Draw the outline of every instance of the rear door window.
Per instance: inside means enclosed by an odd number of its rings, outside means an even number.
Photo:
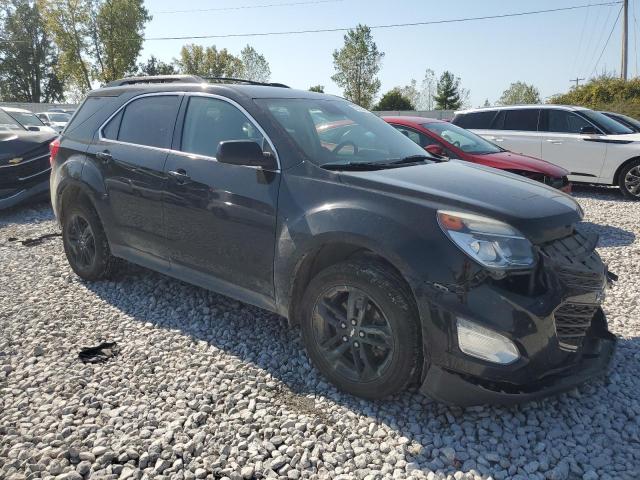
[[[126,106],[121,121],[117,139],[122,142],[160,148],[170,148],[175,123],[180,102],[180,96],[173,95],[143,97],[133,101]]]
[[[515,110],[506,110],[504,114],[504,126],[501,128],[505,130],[528,131],[538,131],[538,125],[539,109],[517,109]]]

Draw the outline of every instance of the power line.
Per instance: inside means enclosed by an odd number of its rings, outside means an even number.
[[[594,4],[580,5],[550,9],[529,11],[476,17],[472,17],[405,23],[388,24],[369,26],[370,29],[384,29],[456,23],[472,21],[507,18],[547,13],[575,10],[598,6],[611,6],[618,5],[622,2],[620,0]],[[148,41],[169,40],[192,40],[218,38],[251,37],[262,36],[275,36],[316,33],[343,32],[351,29],[354,27],[339,27],[337,28],[331,28],[304,30],[297,30],[273,32],[260,32],[229,34],[205,35],[193,35],[162,37],[154,37],[144,38]]]
[[[622,6],[619,11],[615,21],[603,48],[594,67],[592,74],[593,77],[596,72],[597,68],[597,67],[603,55],[614,31],[619,19],[623,9]]]
[[[611,16],[612,9],[607,9],[607,15],[599,29],[600,31],[598,35],[594,38],[595,42],[592,47],[592,52],[589,56],[585,58],[585,62],[581,71],[583,70],[588,72],[590,65],[592,65],[597,56],[599,47],[602,43],[603,39],[604,40]],[[593,27],[595,27],[599,24],[596,22]]]
[[[574,57],[573,65],[570,71],[575,71],[575,68],[582,49],[582,43],[584,36],[584,34],[589,16],[590,11],[588,6],[585,10],[585,16],[580,35],[578,44],[578,48],[576,53]],[[589,2],[590,7],[591,2]]]
[[[151,12],[154,14],[171,14],[180,13],[203,12],[229,11],[251,9],[255,9],[277,7],[294,6],[309,5],[341,2],[345,0],[312,0],[310,1],[303,1],[283,3],[276,3],[255,5],[251,5],[228,7],[207,8],[199,9],[172,10]]]
[[[518,17],[538,14],[559,12],[575,10],[599,6],[614,6],[623,3],[619,0],[592,4],[571,6],[551,9],[537,10],[485,16],[415,22],[407,23],[386,24],[369,26],[370,29],[385,29],[432,25],[458,23],[473,21]],[[171,36],[161,37],[148,37],[143,40],[148,41],[173,40],[191,40],[221,38],[252,37],[277,36],[317,33],[342,32],[348,31],[355,27],[339,27],[335,28],[328,28],[304,30],[298,30],[271,32],[259,32],[228,34],[198,35]],[[19,43],[30,42],[30,40],[6,40],[0,39],[0,43]]]

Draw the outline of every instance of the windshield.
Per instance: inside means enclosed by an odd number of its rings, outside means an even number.
[[[257,103],[264,107],[285,130],[310,159],[319,165],[339,163],[352,164],[363,163],[383,163],[414,156],[428,157],[427,153],[413,142],[381,119],[364,109],[345,100],[303,99],[256,99]]]
[[[13,130],[23,130],[24,128],[11,116],[5,111],[0,109],[0,131]]]
[[[32,113],[22,112],[11,112],[11,115],[20,123],[24,126],[28,127],[29,126],[38,126],[36,127],[44,126],[44,124],[36,115]]]
[[[502,152],[501,148],[491,143],[479,136],[469,131],[447,122],[442,123],[438,122],[424,123],[423,127],[434,133],[449,143],[460,149],[466,153],[475,154],[488,154]]]
[[[65,123],[69,121],[70,117],[68,114],[62,113],[47,113],[48,117],[50,121],[54,122],[58,122]]]
[[[632,130],[615,120],[599,112],[591,110],[581,110],[578,112],[597,125],[608,134],[629,134],[634,133]]]

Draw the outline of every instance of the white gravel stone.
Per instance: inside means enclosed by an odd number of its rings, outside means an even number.
[[[290,330],[281,317],[135,266],[125,266],[115,281],[83,282],[69,268],[58,237],[29,248],[9,238],[25,239],[59,231],[48,206],[41,204],[0,212],[0,478],[78,478],[169,479],[221,478],[364,479],[403,478],[450,479],[640,479],[640,203],[624,201],[613,188],[576,188],[576,196],[587,214],[580,228],[601,235],[599,253],[621,280],[608,292],[604,307],[612,331],[620,338],[609,378],[596,379],[567,394],[515,407],[450,408],[433,401],[412,390],[385,401],[367,402],[339,392],[312,368],[301,344],[298,328]],[[104,364],[83,364],[76,358],[80,348],[116,340],[119,354]]]

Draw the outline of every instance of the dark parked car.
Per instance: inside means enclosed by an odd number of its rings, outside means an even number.
[[[540,159],[507,151],[500,147],[469,131],[445,121],[422,117],[401,116],[397,117],[381,117],[427,151],[437,156],[452,159],[459,159],[515,173],[544,183],[567,193],[571,193],[571,184],[568,180],[568,171],[560,167]]]
[[[599,112],[614,120],[620,123],[630,129],[634,132],[639,133],[640,131],[640,121],[632,117],[623,114],[603,111],[604,112]]]
[[[56,134],[46,131],[30,131],[0,108],[0,210],[8,208],[30,199],[47,198],[49,190],[49,174],[50,170],[49,157],[49,144]]]
[[[52,143],[51,199],[62,228],[65,252],[74,271],[87,281],[108,278],[118,257],[281,314],[299,327],[312,362],[339,388],[366,398],[381,398],[419,382],[422,391],[442,401],[465,405],[515,402],[563,391],[606,371],[616,343],[600,307],[608,272],[595,250],[596,241],[575,228],[583,216],[579,205],[565,194],[524,177],[461,161],[440,162],[372,113],[337,97],[270,85],[207,83],[198,77],[165,77],[125,79],[90,93],[59,139]],[[330,146],[319,138],[318,124],[343,121],[358,126]]]

